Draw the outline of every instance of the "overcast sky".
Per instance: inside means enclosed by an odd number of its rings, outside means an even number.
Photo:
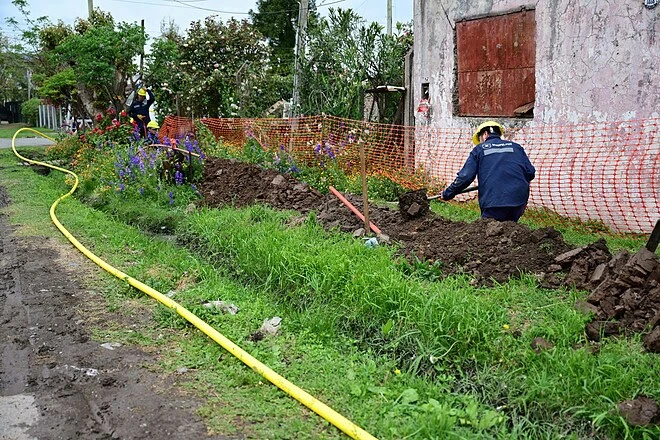
[[[94,7],[111,13],[115,21],[138,22],[144,18],[147,32],[152,39],[160,34],[160,26],[162,22],[175,21],[182,33],[192,21],[203,19],[210,15],[219,15],[224,21],[233,15],[237,19],[248,18],[248,11],[255,8],[256,0],[93,0]],[[27,0],[30,6],[31,18],[46,16],[55,24],[59,19],[70,25],[79,17],[88,17],[88,0]],[[335,8],[352,9],[369,22],[376,21],[386,27],[387,13],[387,0],[317,0],[317,10],[324,15],[330,7]],[[19,35],[6,22],[6,18],[13,17],[22,22],[22,17],[10,0],[0,0],[0,28],[3,34],[14,39]],[[412,0],[392,0],[393,8],[393,26],[399,21],[404,22],[412,20]],[[298,7],[296,0],[290,0],[293,9]]]

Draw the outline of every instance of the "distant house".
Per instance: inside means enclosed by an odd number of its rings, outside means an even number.
[[[586,0],[414,0],[414,51],[410,81],[414,109],[427,109],[416,104],[428,96],[428,112],[415,112],[415,123],[440,127],[461,127],[474,126],[485,119],[498,119],[508,125],[559,125],[660,117],[660,8],[657,0],[604,1]]]

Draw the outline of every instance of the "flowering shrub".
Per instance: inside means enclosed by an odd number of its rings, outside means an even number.
[[[166,138],[162,145],[156,137],[141,138],[135,125],[124,111],[118,112],[109,107],[105,112],[95,115],[95,129],[81,131],[59,142],[47,152],[49,159],[67,159],[81,180],[81,197],[92,197],[95,203],[103,204],[103,200],[114,197],[127,198],[149,197],[167,204],[185,203],[201,196],[194,184],[201,178],[204,155],[195,139],[190,137],[174,141]],[[180,148],[179,152],[170,147]]]

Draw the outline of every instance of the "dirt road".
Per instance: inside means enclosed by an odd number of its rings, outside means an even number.
[[[83,288],[82,278],[98,270],[74,249],[55,239],[15,236],[7,218],[0,214],[0,348],[2,352],[0,367],[0,440],[55,439],[175,439],[227,438],[223,437],[207,437],[207,430],[195,412],[200,403],[174,386],[177,375],[159,376],[146,368],[155,361],[153,356],[134,347],[126,346],[105,347],[91,339],[89,317],[93,310],[97,326],[99,318],[112,320],[99,293]],[[9,203],[6,192],[0,186],[0,208]]]

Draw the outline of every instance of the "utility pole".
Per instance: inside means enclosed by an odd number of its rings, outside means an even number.
[[[298,25],[297,38],[295,50],[294,73],[294,79],[292,103],[291,116],[294,117],[298,116],[300,103],[299,87],[300,83],[301,71],[300,57],[304,55],[304,44],[307,25],[308,13],[308,0],[299,0],[299,10]]]
[[[387,35],[390,36],[392,35],[392,0],[387,0]]]
[[[32,73],[30,69],[27,69],[26,75],[27,79],[27,94],[28,100],[31,99],[31,93],[32,85],[31,81]]]
[[[94,7],[93,4],[93,0],[88,0],[88,12],[89,18],[91,18]]]

